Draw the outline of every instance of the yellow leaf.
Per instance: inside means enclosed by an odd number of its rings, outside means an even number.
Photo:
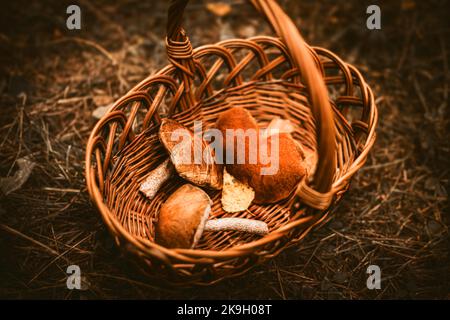
[[[231,11],[231,7],[229,4],[222,2],[218,2],[214,3],[209,3],[206,5],[207,9],[215,15],[217,16],[222,17],[230,13]]]

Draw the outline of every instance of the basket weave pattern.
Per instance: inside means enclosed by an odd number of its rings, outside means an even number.
[[[187,1],[174,0],[169,11],[166,46],[170,64],[144,80],[114,104],[113,108],[96,124],[88,142],[86,157],[86,178],[89,193],[118,246],[126,249],[145,272],[169,284],[182,285],[205,285],[214,283],[227,277],[240,275],[255,265],[273,257],[287,247],[301,240],[313,229],[327,221],[330,211],[348,188],[352,175],[363,165],[374,142],[377,113],[372,92],[357,69],[326,49],[307,46],[290,20],[273,0],[254,0],[254,5],[271,23],[278,37],[260,36],[247,39],[233,39],[192,49],[189,39],[181,27],[182,14]],[[208,191],[213,202],[212,211],[215,217],[229,216],[260,219],[268,224],[270,233],[262,238],[256,236],[234,232],[205,233],[196,249],[168,249],[154,243],[154,227],[157,222],[159,209],[170,194],[184,183],[180,177],[172,177],[151,202],[139,192],[139,187],[149,172],[168,157],[157,136],[161,116],[170,117],[192,129],[195,121],[201,120],[204,130],[213,126],[219,113],[234,106],[244,106],[257,120],[262,128],[275,116],[290,120],[295,126],[294,138],[317,152],[319,159],[313,182],[302,181],[295,194],[280,203],[262,206],[253,204],[248,211],[230,215],[221,209],[220,191]]]

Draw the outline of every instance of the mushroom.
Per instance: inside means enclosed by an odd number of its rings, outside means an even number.
[[[170,248],[195,248],[205,231],[237,231],[250,233],[260,235],[264,235],[268,233],[268,227],[265,222],[251,219],[239,218],[229,218],[209,219],[212,202],[208,195],[202,189],[190,184],[185,184],[175,191],[160,208],[159,217],[155,232],[155,241],[161,245]]]
[[[304,163],[308,179],[312,178],[315,172],[317,161],[317,153],[312,149],[302,144],[296,140],[297,145],[300,150],[304,156]],[[271,121],[266,129],[265,134],[268,135],[273,134],[274,131],[280,133],[292,133],[296,130],[294,126],[290,120],[282,119],[279,117],[274,117]]]
[[[222,135],[228,139],[227,132],[234,132],[232,144],[227,141],[223,143],[226,154],[232,153],[234,162],[225,164],[227,171],[242,182],[247,184],[255,190],[255,197],[254,202],[258,204],[266,204],[278,202],[289,197],[294,191],[306,173],[304,161],[304,154],[289,132],[289,128],[286,132],[281,132],[274,134],[269,131],[261,132],[255,120],[252,116],[249,111],[241,107],[233,107],[221,113],[218,118],[216,124],[217,128],[222,132]],[[252,143],[251,138],[244,133],[243,138],[238,134],[252,130],[256,131],[257,143]],[[273,174],[263,174],[263,168],[267,168],[271,166],[278,168]],[[275,123],[268,129],[275,129],[280,125],[286,126],[286,123],[277,121],[279,124]],[[266,153],[261,152],[264,141],[267,144]],[[239,148],[238,141],[244,141],[244,149]],[[252,157],[257,159],[256,164],[249,161]],[[239,163],[238,158],[245,158],[244,163]],[[277,149],[272,150],[272,145],[276,145],[278,142]]]
[[[159,139],[169,154],[170,160],[168,159],[161,163],[157,168],[150,172],[140,187],[140,191],[144,193],[150,200],[154,198],[160,188],[171,176],[176,171],[179,176],[192,183],[199,186],[219,190],[222,188],[222,166],[216,163],[214,150],[209,145],[202,137],[196,135],[186,127],[174,120],[168,119],[163,119],[159,131]]]

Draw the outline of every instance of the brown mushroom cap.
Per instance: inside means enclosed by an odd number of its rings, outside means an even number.
[[[203,232],[204,227],[211,211],[211,201],[209,197],[204,191],[197,187],[190,184],[185,184],[174,192],[166,201],[162,206],[159,213],[159,220],[156,226],[155,235],[155,241],[164,246],[170,248],[192,248],[196,246]]]
[[[267,137],[267,156],[262,157],[259,153],[261,141],[259,135],[256,148],[251,148],[250,140],[246,137],[244,141],[245,145],[244,156],[246,163],[240,164],[237,163],[226,164],[227,171],[233,176],[253,188],[255,192],[255,197],[254,202],[259,204],[274,203],[284,199],[290,196],[306,173],[304,161],[304,154],[290,134],[282,132],[277,134],[273,134]],[[227,129],[241,129],[245,130],[252,129],[258,131],[258,126],[255,120],[252,116],[249,111],[241,107],[233,107],[219,115],[216,125],[225,138]],[[262,175],[261,170],[270,166],[262,163],[270,163],[272,153],[271,144],[273,138],[278,138],[278,171],[272,175]],[[236,136],[234,139],[234,146],[232,150],[226,152],[234,152],[234,158],[236,162],[238,149]],[[256,164],[249,163],[252,154],[256,154],[258,160]],[[223,143],[225,150],[228,146],[227,143]],[[275,129],[279,129],[274,125]]]
[[[278,135],[279,147],[278,172],[273,175],[261,175],[261,169],[264,165],[252,165],[234,166],[233,174],[243,177],[243,181],[248,181],[248,184],[255,189],[255,203],[273,203],[284,199],[290,196],[306,173],[303,157],[305,157],[293,139],[290,134],[281,133]],[[267,140],[268,153],[271,154],[271,145],[270,141],[275,136],[269,136]],[[270,158],[262,160],[267,162]]]
[[[217,128],[223,132],[223,136],[225,137],[226,129],[250,129],[258,130],[258,125],[255,119],[248,110],[242,107],[236,106],[238,107],[233,107],[227,110],[222,112],[219,116],[216,123]]]
[[[215,155],[214,151],[204,139],[196,135],[190,130],[176,121],[171,119],[163,119],[159,131],[159,137],[161,142],[169,154],[176,171],[181,177],[199,186],[220,190],[222,187],[222,166],[217,164],[215,160]],[[201,160],[196,162],[195,153],[200,145],[201,147]]]

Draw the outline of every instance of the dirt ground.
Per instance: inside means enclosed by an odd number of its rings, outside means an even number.
[[[380,115],[376,143],[364,168],[357,173],[345,198],[333,212],[334,218],[324,227],[312,233],[298,246],[288,249],[271,261],[236,279],[227,280],[213,287],[173,290],[158,288],[138,273],[115,247],[86,191],[84,175],[84,157],[87,138],[96,121],[92,113],[99,107],[109,105],[147,76],[167,64],[164,45],[167,1],[77,1],[82,11],[82,29],[70,31],[66,27],[66,1],[27,1],[17,0],[1,3],[0,31],[0,177],[13,177],[30,170],[31,174],[24,184],[2,188],[0,196],[0,298],[48,298],[71,299],[113,298],[134,299],[198,298],[299,299],[341,299],[450,298],[450,279],[448,196],[449,176],[449,48],[448,1],[323,1],[299,0],[280,1],[310,44],[328,48],[358,67],[374,90]],[[206,9],[204,1],[193,1],[188,7],[185,26],[194,46],[215,42],[228,37],[246,37],[273,32],[247,2],[231,0],[231,13],[220,19]],[[73,264],[81,266],[85,291],[67,290],[67,266]],[[378,2],[382,13],[382,30],[366,29],[366,6]],[[372,264],[380,265],[383,285],[379,291],[366,288],[367,267]]]

